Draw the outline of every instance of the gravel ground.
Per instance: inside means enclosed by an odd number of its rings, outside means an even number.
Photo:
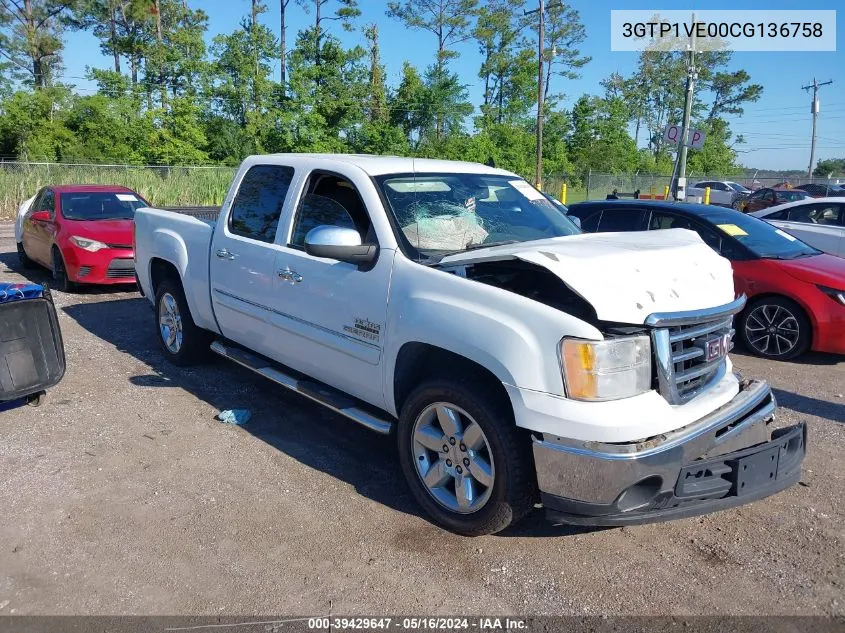
[[[185,371],[166,364],[155,346],[152,311],[132,288],[55,295],[68,358],[68,373],[41,408],[24,407],[0,414],[0,614],[139,614],[366,613],[677,614],[844,614],[845,578],[845,358],[813,355],[800,362],[775,363],[735,354],[735,365],[747,376],[764,377],[777,389],[781,425],[806,419],[811,431],[802,483],[774,497],[718,514],[654,525],[594,530],[549,526],[539,512],[508,533],[472,540],[445,533],[420,516],[400,477],[392,439],[378,436],[222,360]],[[0,222],[0,281],[20,281],[11,225]],[[251,407],[254,421],[242,429],[213,420],[220,408]]]

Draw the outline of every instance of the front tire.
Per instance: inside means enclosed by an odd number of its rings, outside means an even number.
[[[436,379],[424,383],[411,393],[402,408],[397,434],[400,462],[405,478],[417,502],[436,523],[449,530],[468,537],[496,533],[516,522],[532,509],[536,496],[536,485],[529,436],[515,425],[511,408],[506,396],[485,381],[462,377]]]
[[[70,293],[76,291],[76,284],[69,279],[63,258],[58,248],[54,248],[52,254],[52,264],[53,286],[55,289],[65,293]]]
[[[211,333],[198,327],[193,321],[181,284],[171,279],[166,279],[157,287],[155,301],[155,313],[159,344],[166,358],[173,364],[179,366],[189,366],[197,364],[207,357],[211,340]]]
[[[810,347],[812,340],[811,324],[803,309],[795,302],[787,298],[774,296],[761,298],[752,302],[741,315],[737,329],[742,343],[749,352],[760,357],[779,360],[789,360],[806,352]]]

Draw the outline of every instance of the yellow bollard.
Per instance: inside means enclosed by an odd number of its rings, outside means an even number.
[[[704,197],[703,202],[705,205],[709,205],[710,201],[710,187],[705,187],[704,193]]]
[[[669,186],[665,186],[664,189],[664,193],[663,198],[664,200],[668,200],[669,190]]]
[[[565,205],[566,204],[567,194],[567,183],[563,183],[561,189],[560,198],[561,196],[561,203]]]

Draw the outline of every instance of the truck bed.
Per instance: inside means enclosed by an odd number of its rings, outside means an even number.
[[[219,208],[214,207],[180,207],[171,209],[151,208],[137,209],[135,216],[135,266],[139,284],[146,295],[153,298],[152,272],[154,260],[161,260],[176,268],[183,283],[184,293],[193,318],[199,327],[215,332],[217,328],[211,304],[209,272],[209,260],[212,238]]]

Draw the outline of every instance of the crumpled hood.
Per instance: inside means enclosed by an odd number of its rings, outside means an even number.
[[[659,231],[585,234],[491,247],[444,257],[440,264],[445,266],[511,259],[519,259],[548,269],[593,306],[600,320],[641,325],[651,313],[685,311],[716,307],[735,300],[733,276],[730,262],[716,254],[695,232],[683,229],[668,229]]]

